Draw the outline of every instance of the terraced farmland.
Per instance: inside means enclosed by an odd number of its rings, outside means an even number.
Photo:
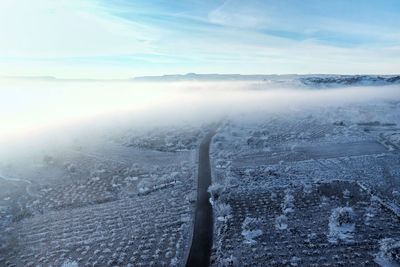
[[[376,265],[374,261],[374,255],[379,249],[379,240],[390,237],[400,238],[399,219],[390,211],[383,209],[368,193],[364,191],[355,183],[337,181],[332,183],[316,184],[309,188],[300,187],[288,188],[271,188],[267,190],[262,190],[230,193],[224,198],[224,202],[232,208],[232,218],[225,223],[217,223],[216,249],[215,256],[219,260],[214,263],[215,267],[223,259],[229,259],[232,255],[239,266],[263,266],[259,263],[267,262],[269,266],[370,266]],[[330,240],[331,230],[329,226],[331,213],[338,207],[350,207],[354,212],[354,223],[355,227],[346,238]],[[261,230],[261,234],[254,238],[254,242],[247,242],[243,230],[243,223],[248,218],[254,218],[259,220],[256,230]],[[288,193],[293,198],[291,203],[284,202],[288,200]]]
[[[272,115],[258,120],[249,121],[243,118],[233,118],[222,126],[216,134],[212,147],[213,182],[212,195],[215,218],[214,242],[212,262],[214,266],[383,266],[389,264],[398,264],[400,237],[400,156],[397,144],[399,117],[392,112],[399,112],[399,104],[379,104],[377,109],[351,106],[336,108],[322,108],[309,114],[305,113]]]
[[[32,266],[53,264],[57,266],[68,260],[75,261],[83,266],[104,266],[125,265],[132,262],[137,266],[168,266],[179,263],[183,256],[183,247],[187,246],[187,239],[191,221],[191,204],[182,200],[174,190],[191,190],[183,185],[178,185],[174,187],[140,197],[128,198],[87,207],[68,210],[56,211],[26,219],[13,226],[14,237],[17,243],[8,251],[6,265],[12,265],[11,261],[19,266]],[[161,196],[164,201],[159,201]]]
[[[180,266],[184,264],[192,230],[196,182],[196,150],[165,152],[135,148],[103,140],[102,146],[85,145],[77,149],[61,149],[38,152],[32,161],[28,160],[24,168],[17,168],[18,164],[2,166],[4,185],[0,190],[1,225],[0,266]]]

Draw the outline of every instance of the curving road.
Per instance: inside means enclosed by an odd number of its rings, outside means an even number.
[[[196,208],[195,213],[195,218],[194,229],[190,251],[186,264],[187,267],[201,267],[209,266],[212,245],[213,229],[213,214],[212,207],[209,201],[210,195],[207,191],[211,183],[211,171],[209,153],[211,140],[216,130],[212,130],[204,139],[200,145],[199,152],[198,183]]]
[[[29,196],[34,197],[38,197],[38,194],[32,192],[31,188],[33,185],[33,183],[29,180],[21,178],[18,178],[5,176],[0,173],[0,180],[2,180],[14,182],[20,182],[25,183],[27,184],[25,188],[25,190]]]

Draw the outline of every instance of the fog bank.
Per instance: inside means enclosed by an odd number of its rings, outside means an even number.
[[[198,123],[216,121],[227,115],[246,113],[293,111],[297,112],[315,107],[333,105],[342,105],[347,103],[383,100],[400,101],[400,86],[372,87],[352,87],[329,89],[324,89],[289,87],[278,87],[264,82],[177,82],[173,83],[129,82],[63,82],[4,80],[0,84],[0,138],[3,142],[45,133],[58,128],[73,130],[73,128],[88,128],[94,125],[112,125],[128,123],[133,123],[137,127],[145,127],[177,124],[185,122]]]

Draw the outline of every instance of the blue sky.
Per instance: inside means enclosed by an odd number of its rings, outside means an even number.
[[[179,0],[175,1],[147,0],[130,1],[126,0],[0,0],[0,75],[49,75],[67,78],[127,78],[132,76],[195,72],[200,73],[258,73],[262,74],[277,73],[378,73],[387,74],[400,72],[400,0],[337,0],[333,1],[309,0],[249,0],[245,1],[239,0]]]

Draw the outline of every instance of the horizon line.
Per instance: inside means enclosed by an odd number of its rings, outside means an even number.
[[[360,73],[356,74],[352,73],[351,74],[345,73],[306,73],[308,74],[300,73],[281,73],[279,74],[275,73],[263,74],[257,73],[251,74],[229,73],[200,73],[188,72],[186,73],[175,73],[171,74],[151,75],[146,75],[134,76],[123,78],[68,78],[60,77],[49,75],[0,75],[0,79],[20,80],[55,81],[133,81],[138,80],[144,78],[153,78],[174,77],[172,76],[182,77],[194,75],[201,76],[213,75],[218,76],[242,76],[246,77],[255,76],[383,76],[400,76],[400,73],[385,74],[371,73]]]

